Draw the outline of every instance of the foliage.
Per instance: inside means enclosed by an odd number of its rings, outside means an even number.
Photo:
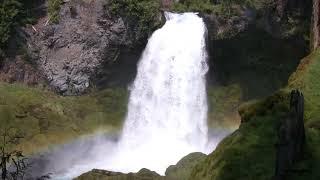
[[[14,30],[15,26],[19,25],[23,25],[27,23],[31,23],[34,22],[34,15],[32,10],[37,0],[1,0],[0,7],[0,51],[6,46],[9,39],[14,32]]]
[[[195,12],[212,13],[214,9],[213,3],[209,0],[185,0],[183,1],[174,3],[173,10],[179,12],[185,12],[190,11]]]
[[[12,30],[17,23],[18,22],[18,18],[19,12],[21,8],[22,4],[17,0],[1,0],[0,7],[0,48],[3,48],[7,42],[10,37],[11,33],[12,35]]]
[[[60,7],[63,2],[63,0],[48,0],[48,13],[50,21],[50,22],[54,23],[58,23],[59,19],[59,17]]]
[[[125,18],[131,27],[132,29],[136,30],[138,34],[145,33],[149,34],[153,32],[160,24],[159,18],[160,8],[160,1],[150,0],[110,0],[109,3],[109,7],[111,11],[111,13],[117,16],[121,16]]]
[[[20,142],[11,146],[22,151],[27,154],[39,151],[42,148],[50,148],[51,145],[64,143],[71,139],[97,131],[107,131],[111,133],[116,132],[120,129],[126,112],[127,98],[127,91],[124,89],[108,89],[79,97],[62,97],[50,92],[44,91],[39,88],[30,88],[17,84],[12,84],[0,83],[0,111],[7,108],[8,114],[0,113],[0,127],[7,124],[7,115],[13,118],[10,121],[10,125],[19,134],[24,137]]]

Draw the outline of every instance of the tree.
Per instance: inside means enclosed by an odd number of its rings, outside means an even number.
[[[22,7],[22,4],[17,0],[0,0],[0,48],[4,47],[8,40],[9,40],[11,33],[12,35],[12,30],[18,21],[18,16],[20,11]]]
[[[16,180],[20,179],[24,179],[24,176],[26,175],[27,169],[32,165],[29,163],[27,163],[27,158],[25,158],[21,151],[13,150],[8,150],[7,147],[9,143],[13,142],[22,137],[9,135],[12,128],[6,128],[2,134],[1,135],[2,139],[2,143],[0,147],[0,158],[1,176],[2,180],[11,179]],[[14,170],[10,171],[9,172],[8,167],[11,162],[14,166]]]

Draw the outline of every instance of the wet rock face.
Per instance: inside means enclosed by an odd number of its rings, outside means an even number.
[[[77,95],[85,92],[92,84],[91,80],[95,73],[102,63],[109,61],[113,61],[117,58],[119,51],[119,47],[124,44],[125,40],[126,29],[123,21],[120,17],[115,19],[108,16],[104,8],[105,0],[99,0],[95,1],[69,1],[62,5],[60,13],[60,19],[58,24],[47,24],[47,18],[40,19],[37,25],[26,30],[29,36],[28,43],[33,57],[36,61],[40,70],[47,79],[51,87],[57,92],[64,95]]]
[[[304,98],[302,93],[297,90],[291,91],[290,104],[290,111],[287,118],[283,121],[278,131],[279,142],[277,146],[276,168],[275,177],[276,180],[282,180],[286,178],[292,167],[294,163],[302,158],[305,146],[305,140],[304,115]]]

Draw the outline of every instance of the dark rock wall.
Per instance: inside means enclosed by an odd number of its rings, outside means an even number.
[[[289,39],[282,39],[276,38],[264,31],[255,27],[250,27],[250,29],[245,32],[241,33],[234,37],[229,39],[217,40],[209,41],[210,53],[210,70],[208,76],[210,84],[217,85],[222,85],[239,84],[242,90],[243,94],[245,100],[256,98],[264,97],[272,94],[273,92],[286,85],[289,77],[295,70],[299,63],[300,59],[304,57],[307,53],[308,43],[302,39],[297,37]]]

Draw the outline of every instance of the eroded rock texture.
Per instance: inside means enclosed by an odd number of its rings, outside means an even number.
[[[104,7],[106,1],[102,0],[94,1],[70,1],[61,6],[59,24],[48,24],[48,17],[42,19],[33,27],[26,30],[29,36],[28,45],[32,52],[33,57],[37,63],[38,67],[47,79],[49,83],[58,93],[66,95],[76,95],[85,92],[92,84],[91,79],[101,64],[106,61],[114,61],[119,54],[119,47],[124,44],[125,40],[126,30],[123,20],[120,18],[113,18],[109,16]]]

